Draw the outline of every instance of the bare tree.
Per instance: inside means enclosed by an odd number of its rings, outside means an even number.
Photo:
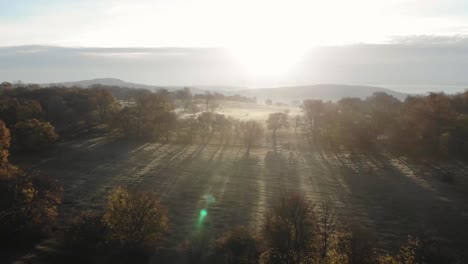
[[[295,134],[297,137],[297,130],[301,127],[303,126],[304,120],[302,116],[298,115],[295,115],[291,120],[291,125],[294,129]]]
[[[277,134],[277,130],[282,128],[286,128],[289,127],[288,118],[288,114],[279,112],[278,113],[274,113],[270,114],[268,119],[267,122],[268,129],[272,130],[273,132],[272,136],[273,142],[273,147],[275,152],[276,152]]]
[[[318,224],[318,234],[319,250],[319,254],[321,259],[325,259],[327,258],[332,239],[337,230],[338,224],[337,218],[333,208],[330,201],[328,201],[323,203],[319,208],[318,217],[317,216]]]
[[[269,247],[278,249],[284,252],[291,250],[298,251],[304,250],[307,246],[309,241],[312,237],[313,233],[313,220],[314,216],[311,204],[302,196],[296,193],[292,193],[284,196],[281,199],[273,209],[267,216],[263,232],[264,237],[269,245]]]
[[[315,139],[315,137],[319,127],[319,119],[321,115],[322,115],[325,108],[323,101],[319,100],[314,100],[308,99],[310,100],[305,100],[303,104],[303,109],[307,118],[309,122],[310,129]]]
[[[246,155],[248,157],[250,153],[250,150],[251,146],[262,139],[264,131],[262,124],[257,121],[253,120],[248,120],[250,121],[245,121],[240,124],[240,126],[242,133],[244,144],[247,148]]]

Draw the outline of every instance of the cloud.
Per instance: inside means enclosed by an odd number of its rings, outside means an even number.
[[[457,34],[455,35],[446,36],[434,35],[419,35],[403,36],[393,37],[391,43],[399,44],[412,45],[448,45],[463,46],[468,45],[468,34]],[[467,30],[468,32],[468,27]]]
[[[1,45],[47,44],[66,46],[133,47],[161,47],[165,46],[188,47],[237,47],[251,44],[266,45],[274,43],[281,46],[288,45],[312,46],[333,44],[368,43],[381,43],[391,40],[391,36],[424,35],[451,35],[468,33],[468,16],[462,11],[466,4],[459,0],[446,1],[438,0],[426,0],[422,5],[420,0],[361,0],[351,1],[331,0],[327,1],[299,0],[286,1],[246,0],[231,1],[227,0],[170,0],[148,1],[112,0],[94,1],[47,0],[47,4],[27,3],[36,7],[14,19],[0,19]]]

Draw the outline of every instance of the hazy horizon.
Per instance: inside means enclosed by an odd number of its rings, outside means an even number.
[[[19,80],[29,83],[46,83],[69,82],[100,78],[115,78],[130,82],[158,86],[231,86],[243,88],[257,88],[325,84],[329,83],[378,86],[408,93],[423,93],[429,91],[457,92],[468,88],[468,76],[464,71],[468,63],[468,37],[450,37],[420,36],[390,44],[362,44],[318,47],[310,49],[285,72],[270,74],[253,73],[245,68],[227,48],[84,48],[30,45],[7,47],[0,47],[0,80],[13,82]]]

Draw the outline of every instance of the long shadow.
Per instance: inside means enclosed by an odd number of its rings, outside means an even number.
[[[467,228],[459,228],[468,226],[468,220],[460,214],[460,208],[453,207],[439,197],[438,193],[421,185],[417,178],[421,177],[416,170],[415,175],[407,175],[401,169],[390,162],[390,158],[379,153],[356,155],[352,163],[357,173],[342,174],[341,177],[351,189],[350,206],[365,211],[365,217],[369,219],[374,223],[378,234],[389,245],[409,234],[423,233],[423,229],[431,229],[436,231],[441,237],[453,243],[452,245],[460,249],[467,246],[466,238],[468,234]],[[350,167],[343,159],[337,158],[341,167]],[[369,165],[378,169],[369,170]]]
[[[174,246],[189,238],[191,234],[202,231],[212,233],[218,230],[219,217],[218,212],[213,206],[219,208],[220,187],[223,181],[222,174],[224,174],[230,163],[222,158],[228,147],[226,146],[218,145],[211,148],[206,148],[203,154],[198,153],[197,158],[185,166],[171,188],[171,192],[166,201],[169,206],[174,225],[177,225],[177,231],[173,233],[169,239],[168,243]],[[203,209],[207,210],[208,216],[200,223],[198,212]]]
[[[131,151],[126,152],[122,149],[118,149],[120,156],[108,164],[103,164],[88,172],[79,179],[79,184],[74,186],[66,192],[73,202],[77,202],[74,207],[88,207],[95,208],[100,206],[104,199],[106,193],[116,186],[136,187],[136,183],[140,181],[154,169],[162,160],[167,161],[177,155],[187,147],[182,145],[170,152],[171,145],[162,144],[152,148],[147,149],[141,148],[137,151],[132,151],[131,157],[127,158],[127,154]]]

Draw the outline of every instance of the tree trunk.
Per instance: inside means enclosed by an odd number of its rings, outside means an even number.
[[[274,129],[273,132],[273,146],[275,154],[277,152],[276,141],[277,137],[276,139],[276,129]]]

